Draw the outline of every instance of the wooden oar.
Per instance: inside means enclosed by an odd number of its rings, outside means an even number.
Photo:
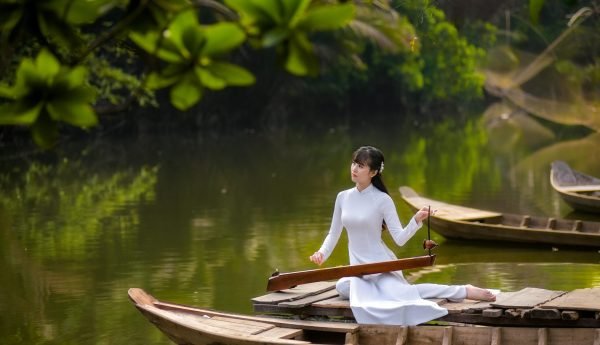
[[[424,267],[433,265],[435,261],[435,255],[427,255],[423,256],[373,263],[343,266],[286,273],[277,273],[268,279],[267,291],[275,291],[287,289],[298,285],[321,281],[338,279],[344,277],[361,276],[371,274],[387,272]]]

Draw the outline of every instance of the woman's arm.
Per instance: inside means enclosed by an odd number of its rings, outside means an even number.
[[[399,219],[395,205],[392,199],[387,194],[382,203],[382,210],[384,219],[387,227],[395,243],[399,246],[404,245],[416,232],[422,225],[422,221],[427,217],[427,209],[418,211],[410,220],[406,227],[403,227]]]
[[[336,246],[341,234],[343,228],[341,218],[341,207],[342,209],[341,200],[342,192],[339,192],[336,198],[332,220],[329,232],[324,241],[320,249],[311,256],[310,259],[313,262],[320,265],[330,256]]]

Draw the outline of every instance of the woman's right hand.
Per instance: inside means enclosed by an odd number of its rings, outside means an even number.
[[[426,206],[426,207],[421,208],[420,210],[416,212],[414,216],[415,220],[419,223],[422,223],[425,219],[429,217],[431,211],[431,216],[436,215],[434,214],[438,211],[435,209],[431,209],[430,211],[430,208]]]
[[[320,252],[318,251],[309,257],[309,258],[312,262],[320,266],[324,261],[324,255]]]

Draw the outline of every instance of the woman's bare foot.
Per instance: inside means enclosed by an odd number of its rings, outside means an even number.
[[[465,286],[467,295],[466,297],[467,299],[485,301],[494,301],[496,300],[496,296],[488,290],[473,286],[469,284]]]

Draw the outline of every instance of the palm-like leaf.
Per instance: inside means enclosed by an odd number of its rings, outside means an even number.
[[[114,7],[118,3],[108,0],[89,0],[83,1],[61,0],[32,1],[22,0],[5,0],[0,3],[0,31],[3,38],[10,37],[15,28],[24,27],[33,30],[32,34],[37,34],[37,30],[51,42],[57,45],[70,49],[74,49],[82,43],[77,30],[78,26],[92,23],[98,18]],[[17,25],[22,22],[27,25]],[[34,23],[36,25],[28,25]]]
[[[312,44],[308,38],[309,33],[335,30],[345,26],[353,19],[355,12],[355,7],[352,3],[338,4],[315,4],[310,0],[225,0],[226,4],[238,12],[241,18],[241,23],[251,37],[254,44],[259,47],[264,48],[276,47],[280,59],[284,67],[289,73],[301,76],[318,74],[319,66]]]
[[[57,59],[46,50],[42,50],[35,59],[24,59],[18,67],[14,86],[0,86],[0,95],[10,101],[0,107],[0,124],[11,125],[23,125],[31,127],[34,140],[41,146],[46,147],[51,145],[57,132],[57,122],[63,122],[82,128],[87,128],[96,125],[98,121],[97,117],[91,105],[95,99],[95,92],[86,84],[87,70],[83,67],[69,68],[61,65]]]
[[[234,49],[245,41],[246,36],[243,30],[233,23],[223,22],[211,25],[203,26],[199,24],[195,12],[191,11],[184,11],[175,17],[166,30],[162,32],[133,33],[129,36],[139,46],[148,52],[155,55],[168,64],[161,71],[150,74],[148,78],[148,86],[152,88],[162,88],[172,86],[170,93],[171,103],[180,110],[186,110],[200,101],[205,87],[214,90],[220,90],[228,86],[240,86],[249,85],[255,82],[254,76],[248,71],[241,67],[224,62],[222,56]]]

